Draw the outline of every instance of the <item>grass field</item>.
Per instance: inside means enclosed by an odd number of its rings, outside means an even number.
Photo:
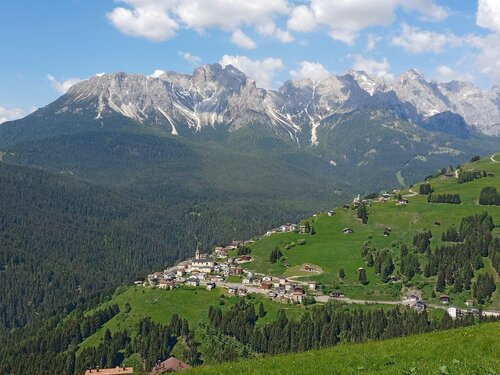
[[[223,309],[227,309],[238,301],[239,297],[226,295],[225,290],[218,288],[210,292],[203,288],[180,288],[172,290],[166,290],[138,287],[131,287],[115,296],[109,301],[97,307],[102,308],[115,303],[119,305],[122,312],[126,303],[130,303],[131,309],[129,313],[120,313],[108,322],[97,332],[85,340],[80,346],[79,350],[89,346],[97,346],[104,336],[105,330],[109,328],[112,333],[127,329],[133,333],[133,327],[141,320],[146,317],[150,317],[153,321],[165,324],[169,323],[172,315],[176,313],[181,317],[188,320],[191,327],[195,327],[199,322],[208,322],[208,311],[210,306],[219,306]],[[303,312],[303,307],[296,305],[285,305],[271,300],[260,295],[252,295],[251,302],[255,304],[256,312],[260,302],[263,302],[267,313],[265,317],[258,320],[258,324],[264,324],[269,321],[274,320],[279,309],[285,309],[288,317],[297,318]],[[222,294],[224,294],[224,305],[218,305]]]
[[[414,196],[407,188],[401,191],[402,196],[407,195],[410,202],[407,206],[396,206],[394,200],[384,203],[374,201],[369,209],[369,219],[367,224],[363,224],[356,216],[356,211],[352,209],[336,209],[336,214],[330,218],[326,213],[320,213],[308,219],[317,231],[315,235],[292,233],[276,233],[251,245],[253,261],[244,266],[261,273],[276,275],[299,276],[306,280],[316,280],[331,287],[340,287],[348,297],[357,299],[378,300],[395,300],[400,298],[399,290],[401,285],[384,284],[371,268],[367,268],[361,256],[361,247],[368,239],[377,249],[388,248],[392,249],[396,262],[396,274],[398,270],[397,262],[400,246],[404,243],[411,246],[413,236],[418,230],[429,229],[433,232],[432,248],[441,243],[441,234],[452,225],[459,226],[463,217],[486,211],[493,216],[495,224],[500,225],[500,207],[478,205],[478,199],[481,189],[485,186],[495,186],[500,189],[500,163],[493,162],[488,156],[477,162],[464,165],[463,169],[486,170],[494,175],[459,185],[456,179],[445,180],[441,176],[429,181],[437,193],[459,193],[462,201],[460,205],[427,203],[426,196]],[[435,279],[417,275],[413,282],[424,291],[424,298],[429,299]],[[268,255],[276,245],[280,247],[290,267],[286,269],[282,263],[270,264]],[[358,282],[357,267],[365,267],[369,282],[367,286],[361,286]],[[470,298],[470,290],[459,295],[451,295],[455,304],[462,306],[466,299]],[[302,266],[307,263],[317,265],[322,269],[323,273],[304,272]],[[283,244],[297,241],[305,238],[306,244],[285,250]],[[500,308],[500,283],[490,308]],[[489,261],[485,259],[485,271],[495,275],[498,283],[498,276],[489,265]],[[339,280],[338,272],[341,267],[345,270],[346,276],[343,281]],[[383,232],[385,227],[391,227],[392,231],[389,237],[384,237]],[[347,227],[353,229],[353,234],[343,234],[342,229]],[[500,235],[500,226],[494,229],[495,235]],[[418,184],[412,189],[418,192]],[[500,160],[500,153],[494,157]]]
[[[500,367],[500,323],[490,323],[470,327],[383,341],[360,344],[343,344],[333,348],[294,354],[276,356],[211,366],[203,366],[184,372],[187,375],[234,374],[291,374],[409,374],[499,374]]]

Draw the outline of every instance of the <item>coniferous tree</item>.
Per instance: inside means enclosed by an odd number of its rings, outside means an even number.
[[[436,285],[436,291],[439,292],[443,292],[445,289],[446,284],[445,283],[445,274],[443,270],[442,270],[438,272],[438,273]]]
[[[266,315],[266,312],[264,308],[264,304],[261,302],[260,301],[259,310],[259,317],[262,318]]]
[[[359,274],[358,278],[359,282],[363,285],[367,285],[368,283],[367,277],[366,275],[366,271],[362,268],[361,267],[358,271]]]
[[[364,224],[366,224],[368,220],[368,212],[365,204],[361,204],[357,209],[357,217],[361,219]]]

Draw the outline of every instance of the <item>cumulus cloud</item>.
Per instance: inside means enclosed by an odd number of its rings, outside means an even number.
[[[277,73],[285,67],[281,59],[277,58],[266,58],[259,60],[253,60],[245,56],[236,56],[224,55],[221,59],[219,63],[224,67],[228,65],[232,65],[246,74],[250,78],[256,81],[256,84],[260,87],[269,88],[273,87],[273,82]]]
[[[445,47],[456,47],[461,45],[464,43],[464,39],[453,34],[444,34],[426,30],[423,30],[406,24],[402,24],[402,34],[392,38],[392,43],[395,45],[400,46],[409,52],[415,54],[427,52],[438,53],[442,52]]]
[[[365,71],[369,75],[390,80],[394,79],[394,75],[390,71],[390,64],[385,57],[382,61],[378,61],[371,59],[365,58],[362,56],[357,56],[354,64],[352,69],[359,71]]]
[[[358,0],[342,1],[320,0],[311,0],[310,5],[300,5],[294,8],[288,21],[288,28],[294,31],[305,32],[312,31],[316,26],[324,25],[328,27],[332,38],[352,45],[359,35],[360,31],[368,27],[380,25],[388,25],[392,23],[394,19],[396,9],[400,6],[407,11],[417,11],[424,16],[430,19],[439,20],[445,19],[448,13],[446,9],[437,5],[431,0]]]
[[[448,66],[444,65],[441,65],[436,68],[436,80],[442,82],[448,82],[454,80],[456,80],[472,82],[474,79],[473,75],[468,73],[455,70]]]
[[[127,35],[145,38],[157,42],[169,39],[175,36],[179,26],[177,22],[171,17],[170,11],[174,2],[167,0],[122,0],[120,2],[125,4],[132,8],[118,7],[107,14],[107,17],[112,24],[123,33]]]
[[[485,37],[476,37],[471,40],[471,44],[480,50],[476,59],[476,64],[480,72],[490,77],[495,84],[500,84],[500,3],[495,0],[478,0],[478,10],[476,16],[476,22],[478,26],[491,30],[493,32]]]
[[[475,39],[475,45],[481,49],[477,56],[476,60],[476,64],[480,72],[490,77],[496,85],[500,83],[500,33],[493,33],[482,39]]]
[[[53,75],[49,74],[48,73],[47,78],[50,82],[52,87],[57,91],[62,94],[66,93],[69,89],[72,86],[84,80],[77,78],[69,78],[65,80],[61,81],[57,80]]]
[[[20,108],[11,108],[0,106],[0,124],[7,121],[10,121],[24,117],[27,114],[26,111]]]
[[[322,64],[308,61],[303,61],[298,64],[299,68],[296,70],[290,70],[290,75],[294,80],[303,79],[310,79],[314,81],[319,82],[327,78],[331,74]]]
[[[179,51],[179,56],[180,56],[187,62],[194,65],[197,65],[201,63],[201,59],[200,57],[189,52],[187,52]]]
[[[497,0],[479,0],[478,2],[477,21],[477,25],[484,28],[489,29],[496,32],[500,32],[500,2]]]
[[[299,5],[294,8],[288,21],[287,25],[289,29],[301,32],[308,32],[313,30],[317,25],[317,21],[314,13],[308,6],[304,5]]]
[[[233,33],[231,38],[231,42],[239,47],[243,48],[250,49],[256,48],[256,43],[247,35],[239,29],[236,29]]]
[[[128,7],[118,7],[106,15],[111,23],[122,32],[128,35],[139,36],[154,41],[160,41],[169,39],[175,36],[177,31],[180,27],[195,30],[201,33],[210,28],[214,28],[233,33],[233,43],[237,44],[238,36],[242,37],[240,27],[247,26],[252,27],[261,34],[274,37],[283,42],[289,42],[293,40],[293,36],[287,31],[277,27],[274,20],[276,16],[288,14],[291,10],[287,0],[185,0],[118,0]],[[240,38],[241,43],[246,49],[251,44],[248,39],[242,43]],[[240,29],[240,34],[236,32]]]

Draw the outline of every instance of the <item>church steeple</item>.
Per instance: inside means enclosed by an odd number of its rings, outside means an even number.
[[[195,252],[195,259],[199,259],[201,258],[199,246],[198,244]]]

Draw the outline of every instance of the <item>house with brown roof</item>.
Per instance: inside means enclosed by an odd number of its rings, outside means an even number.
[[[189,368],[192,367],[172,356],[166,360],[162,362],[158,362],[154,367],[150,374],[152,375],[165,374],[165,373],[181,371]]]
[[[442,295],[440,298],[440,302],[443,304],[449,304],[450,302],[450,297],[447,295]]]
[[[294,300],[301,303],[302,302],[305,295],[303,288],[299,287],[295,287],[293,293],[293,300]]]

